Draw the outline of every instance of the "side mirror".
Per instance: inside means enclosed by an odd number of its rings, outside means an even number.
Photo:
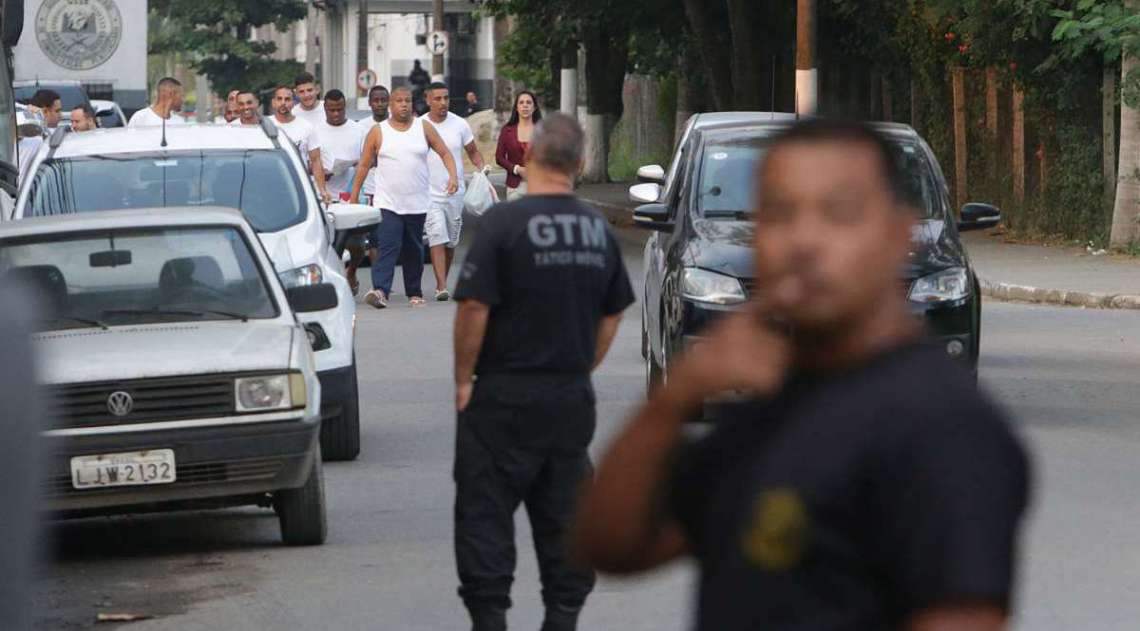
[[[635,226],[662,232],[672,232],[674,228],[674,224],[670,220],[668,207],[662,204],[655,203],[651,203],[637,207],[633,212],[633,221]]]
[[[665,173],[663,167],[655,164],[640,167],[637,172],[638,182],[647,183],[663,184],[665,179]]]
[[[364,204],[334,203],[328,206],[325,212],[334,234],[332,246],[338,256],[343,256],[349,240],[353,235],[369,232],[372,228],[381,222],[382,216],[381,210]]]
[[[112,109],[98,109],[95,114],[99,118],[103,118],[110,117],[115,115],[115,111]]]
[[[1001,215],[1000,211],[997,207],[990,204],[980,203],[968,203],[963,206],[958,223],[958,227],[959,231],[979,230],[995,226],[1001,221]]]
[[[659,184],[651,183],[642,183],[630,187],[629,192],[630,200],[642,204],[650,204],[658,202],[661,192],[661,188]]]
[[[297,313],[306,313],[333,309],[339,304],[335,288],[331,283],[319,283],[321,284],[292,287],[285,290],[290,307]]]

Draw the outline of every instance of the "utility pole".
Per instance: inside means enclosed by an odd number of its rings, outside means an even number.
[[[443,0],[433,0],[433,30],[438,31],[446,31],[444,23],[444,4]],[[444,77],[444,55],[441,53],[434,53],[432,61],[432,81],[442,81]]]
[[[813,116],[817,110],[818,78],[816,67],[816,0],[797,0],[797,29],[796,66],[796,112],[798,117]]]
[[[359,0],[358,8],[357,35],[357,67],[358,73],[368,69],[368,9],[367,0]],[[358,97],[367,97],[366,91],[357,86],[357,93]],[[352,81],[356,82],[355,77]]]

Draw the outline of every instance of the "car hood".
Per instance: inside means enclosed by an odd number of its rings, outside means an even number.
[[[320,222],[307,221],[277,232],[259,232],[258,235],[268,255],[278,272],[283,272],[315,262],[317,257],[313,244],[324,242],[325,236]]]
[[[687,264],[741,278],[754,277],[752,249],[756,226],[752,222],[717,219],[698,219],[693,221],[694,238],[689,243]],[[917,223],[912,233],[912,248],[908,262],[903,272],[904,277],[913,278],[947,268],[966,264],[965,253],[954,231],[943,220],[925,220]]]
[[[236,321],[152,324],[136,326],[114,326],[106,330],[91,328],[45,331],[31,336],[38,359],[41,382],[49,385],[240,371],[281,370],[289,367],[295,326],[278,323],[251,321],[243,323]]]

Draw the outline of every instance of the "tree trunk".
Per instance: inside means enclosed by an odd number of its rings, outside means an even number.
[[[586,156],[583,180],[587,182],[604,182],[608,180],[608,158],[610,133],[622,113],[623,86],[628,57],[628,25],[609,22],[586,30],[585,37],[585,67],[587,85]]]
[[[733,107],[739,110],[754,110],[761,109],[762,99],[763,72],[761,65],[766,56],[758,54],[756,36],[752,18],[753,6],[752,0],[727,0],[731,36],[732,63]]]
[[[1104,191],[1106,206],[1113,203],[1115,195],[1116,173],[1116,131],[1115,127],[1116,89],[1115,67],[1111,64],[1107,64],[1104,69],[1103,76],[1102,103],[1102,121],[1103,140],[1102,144]]]
[[[1125,245],[1137,239],[1137,206],[1140,199],[1140,180],[1137,176],[1137,172],[1140,167],[1140,112],[1135,103],[1129,103],[1126,97],[1121,102],[1120,127],[1120,144],[1114,207],[1110,238],[1111,244],[1115,246]],[[1121,80],[1122,86],[1130,72],[1140,67],[1140,60],[1126,50],[1122,57]],[[1136,0],[1125,3],[1131,8],[1136,6]]]
[[[954,139],[955,149],[955,182],[956,204],[955,213],[957,214],[968,198],[967,181],[967,132],[966,121],[965,68],[956,65],[952,70],[953,102]]]
[[[986,94],[986,109],[985,122],[986,126],[987,186],[989,195],[995,195],[998,188],[998,161],[999,157],[998,132],[999,120],[998,97],[998,79],[996,67],[990,67],[985,70]]]
[[[918,89],[917,80],[912,76],[910,80],[910,123],[911,127],[921,134],[921,130],[919,128],[919,112]]]
[[[893,99],[893,87],[889,77],[883,76],[881,85],[882,95],[882,120],[889,122],[894,122]]]
[[[881,91],[882,81],[880,73],[872,68],[869,73],[869,86],[868,116],[868,120],[882,120],[882,114],[880,110],[882,94]]]
[[[578,47],[577,42],[570,42],[563,51],[560,78],[560,105],[559,110],[563,113],[576,119],[578,115],[577,107],[578,97],[577,89],[578,85]]]
[[[691,65],[684,60],[678,60],[678,66],[681,70],[677,76],[677,101],[674,128],[671,145],[675,145],[680,139],[681,134],[687,121],[696,111],[696,97],[694,83],[690,78],[689,72]]]
[[[1023,210],[1026,182],[1024,98],[1024,92],[1022,86],[1014,85],[1012,95],[1012,130],[1011,169],[1013,181],[1012,185],[1014,199],[1018,207],[1019,212]]]
[[[715,109],[726,110],[731,108],[733,93],[730,56],[727,51],[726,41],[717,35],[724,30],[718,24],[714,24],[710,12],[711,4],[705,0],[684,0],[685,10],[691,30],[698,43],[698,47],[703,61],[702,67],[707,73],[709,91],[712,95]]]

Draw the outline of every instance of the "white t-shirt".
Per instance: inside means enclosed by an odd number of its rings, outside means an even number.
[[[462,195],[465,188],[463,158],[464,148],[470,143],[474,141],[474,135],[467,121],[459,116],[449,112],[443,123],[436,123],[429,118],[430,114],[426,114],[420,118],[430,124],[436,129],[451,153],[455,163],[459,187],[457,195]],[[433,149],[428,155],[432,199],[438,201],[447,199],[446,190],[449,178],[445,164],[438,154]]]
[[[358,162],[361,156],[364,140],[369,129],[358,124],[354,121],[349,120],[339,126],[332,126],[326,122],[316,130],[321,140],[321,161],[325,172],[334,174],[325,182],[331,195],[336,196],[343,192],[351,192],[355,171],[355,167],[345,168],[341,174],[334,173],[335,161]]]
[[[320,136],[312,125],[303,119],[295,117],[289,123],[282,123],[274,116],[269,118],[283,131],[290,140],[296,146],[307,163],[309,152],[313,150],[319,150],[321,146]]]
[[[326,117],[323,100],[318,100],[313,110],[306,110],[299,102],[295,104],[292,110],[292,114],[296,117],[306,121],[315,128],[319,129],[322,124],[326,123]]]
[[[163,125],[163,118],[156,113],[150,106],[136,111],[129,120],[128,127],[159,126]],[[176,125],[185,124],[184,118],[172,112],[170,116],[166,121],[166,125]]]

